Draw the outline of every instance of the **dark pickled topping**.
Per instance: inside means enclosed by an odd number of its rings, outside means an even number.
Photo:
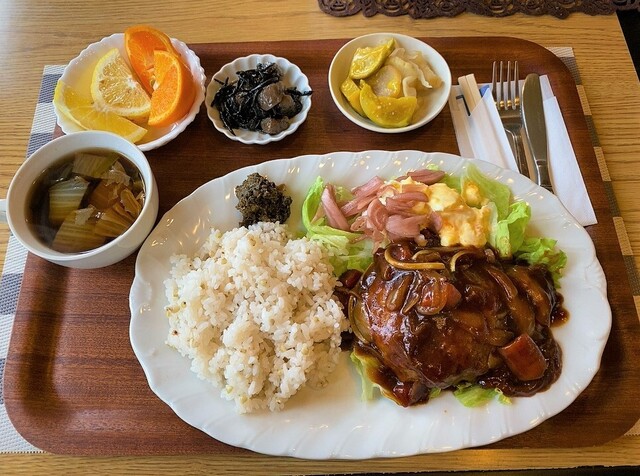
[[[283,190],[284,186],[279,186],[257,173],[252,173],[247,177],[243,183],[235,188],[235,194],[239,201],[236,207],[242,214],[243,218],[239,225],[244,226],[248,226],[260,222],[276,222],[283,223],[290,217],[290,206],[292,202],[292,198],[285,194]]]
[[[266,65],[258,64],[256,68],[237,72],[238,79],[230,83],[228,78],[223,82],[216,80],[222,86],[215,95],[212,104],[219,111],[221,120],[227,129],[235,136],[234,129],[243,129],[275,135],[289,127],[289,119],[298,114],[302,109],[302,97],[311,95],[312,91],[299,91],[294,87],[287,87],[282,80],[282,71],[274,62]]]
[[[492,250],[469,247],[420,247],[411,240],[393,243],[375,253],[373,263],[350,293],[348,312],[353,332],[357,339],[353,350],[366,368],[367,377],[382,387],[382,393],[404,407],[427,401],[432,389],[451,389],[468,383],[501,390],[506,396],[529,396],[546,389],[559,377],[561,370],[561,351],[549,328],[555,315],[564,313],[561,298],[546,267],[498,259]]]

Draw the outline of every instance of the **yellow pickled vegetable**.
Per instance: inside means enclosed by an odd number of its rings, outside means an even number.
[[[381,68],[373,75],[365,80],[370,85],[377,96],[384,96],[398,98],[403,95],[403,89],[402,82],[403,78],[401,72],[393,66],[389,65],[386,65]]]
[[[386,43],[373,47],[368,47],[358,48],[354,55],[350,66],[349,75],[352,79],[363,79],[372,75],[380,69],[395,47],[395,40],[391,37]]]
[[[372,88],[365,81],[361,81],[360,101],[363,110],[369,119],[379,126],[391,128],[396,127],[403,127],[409,125],[413,115],[417,107],[417,97],[403,97],[397,98],[378,96],[374,93]]]
[[[360,104],[360,90],[358,86],[351,78],[347,78],[342,84],[340,89],[342,93],[356,112],[362,116],[366,116]]]

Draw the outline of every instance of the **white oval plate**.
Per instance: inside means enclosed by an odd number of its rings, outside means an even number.
[[[205,101],[209,118],[216,129],[230,139],[243,143],[263,145],[280,140],[289,135],[293,134],[306,119],[311,105],[311,96],[302,97],[302,104],[303,108],[297,115],[290,119],[290,126],[279,134],[271,135],[259,132],[242,129],[235,129],[233,134],[225,127],[220,117],[219,111],[212,104],[214,98],[221,85],[218,81],[223,83],[228,77],[230,83],[237,79],[237,72],[256,68],[258,64],[265,64],[276,63],[280,68],[283,74],[283,81],[287,87],[294,87],[301,92],[311,89],[307,78],[297,66],[286,59],[269,54],[254,54],[239,58],[223,66],[212,78],[207,88]]]
[[[138,144],[139,150],[148,151],[162,146],[174,139],[194,120],[204,99],[205,93],[205,83],[206,77],[198,56],[181,41],[171,38],[172,45],[181,56],[189,67],[196,87],[196,96],[189,112],[180,120],[170,125],[162,127],[148,127],[148,132]],[[128,62],[123,33],[116,33],[88,46],[74,59],[66,66],[60,79],[70,86],[83,90],[89,91],[94,68],[98,61],[105,53],[114,48],[118,48],[123,58]],[[80,126],[61,113],[54,105],[54,109],[58,123],[65,135],[83,130]]]
[[[278,184],[285,183],[294,201],[289,225],[300,226],[301,202],[314,179],[321,175],[326,181],[346,186],[360,185],[375,174],[390,179],[431,163],[446,171],[458,174],[470,162],[459,157],[441,153],[368,151],[355,153],[341,152],[272,161],[241,169],[203,185],[167,212],[143,245],[138,255],[130,298],[131,314],[130,336],[133,349],[145,372],[151,389],[186,422],[225,443],[262,453],[312,459],[355,459],[405,456],[422,453],[440,452],[485,445],[528,430],[566,408],[588,385],[599,368],[601,356],[610,331],[611,313],[606,294],[606,281],[590,237],[552,194],[518,174],[481,161],[473,161],[484,173],[510,186],[516,198],[529,202],[532,208],[531,234],[555,238],[568,257],[568,264],[561,282],[565,306],[570,316],[567,323],[552,330],[563,351],[563,370],[557,382],[547,391],[528,398],[514,398],[510,406],[494,401],[480,408],[466,408],[448,392],[424,405],[405,409],[384,398],[361,402],[359,378],[348,362],[346,351],[328,386],[321,390],[304,389],[292,398],[281,412],[240,415],[235,412],[234,404],[221,398],[218,390],[190,371],[190,361],[165,344],[169,328],[164,309],[166,304],[163,281],[169,276],[171,255],[177,253],[193,254],[201,247],[212,226],[224,230],[237,227],[241,217],[235,206],[234,187],[242,182],[249,173],[256,171]]]

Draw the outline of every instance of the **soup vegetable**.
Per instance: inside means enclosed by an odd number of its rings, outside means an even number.
[[[31,224],[42,241],[56,251],[67,253],[76,253],[90,250],[101,246],[121,235],[133,224],[143,208],[145,197],[144,184],[140,173],[131,161],[116,152],[98,149],[81,151],[61,159],[43,172],[41,176],[35,183],[30,197],[28,214]]]

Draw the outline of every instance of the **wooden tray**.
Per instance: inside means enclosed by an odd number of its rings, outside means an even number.
[[[128,295],[134,272],[135,256],[103,270],[74,270],[58,267],[32,255],[28,257],[5,370],[4,398],[10,418],[20,433],[35,446],[53,453],[89,455],[225,454],[247,452],[218,442],[183,422],[150,391],[142,370],[130,347]],[[588,229],[609,282],[609,298],[613,313],[613,327],[599,371],[592,383],[568,409],[528,432],[491,445],[496,448],[596,446],[624,434],[640,417],[636,394],[640,383],[640,369],[635,360],[640,353],[640,328],[607,197],[572,76],[559,59],[541,46],[514,38],[426,38],[449,62],[454,78],[473,71],[480,82],[489,82],[493,59],[518,58],[522,72],[548,74],[560,104],[599,222]],[[192,45],[209,77],[223,65],[237,57],[264,51],[288,58],[307,74],[314,92],[312,108],[305,124],[292,136],[266,146],[250,146],[231,141],[215,130],[207,117],[204,105],[194,123],[172,143],[148,153],[159,186],[161,215],[203,183],[240,167],[274,159],[313,153],[375,149],[390,150],[412,149],[459,153],[448,107],[430,124],[415,131],[398,135],[384,135],[360,129],[341,115],[331,100],[327,84],[327,71],[333,55],[345,40]]]

